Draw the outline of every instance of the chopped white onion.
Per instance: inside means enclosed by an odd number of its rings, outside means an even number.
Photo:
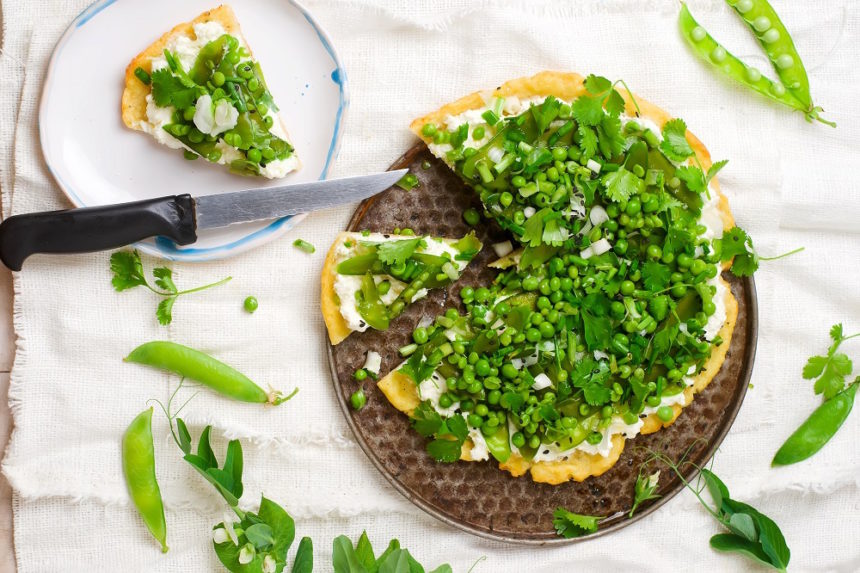
[[[457,279],[459,275],[457,268],[450,262],[445,262],[442,267],[442,270],[446,276],[453,281]]]
[[[425,328],[433,324],[433,318],[429,316],[422,316],[417,325],[418,327],[422,327]]]
[[[592,159],[589,159],[586,164],[586,167],[590,170],[596,174],[600,172],[602,166],[599,163]]]
[[[544,352],[554,352],[555,348],[553,341],[547,340],[548,341],[543,341],[540,345],[540,350]]]
[[[502,242],[496,243],[492,245],[494,251],[498,257],[503,257],[507,255],[513,251],[513,247],[510,239]]]
[[[523,209],[523,213],[526,219],[530,218],[532,216],[536,213],[536,209],[532,206],[528,206]]]
[[[607,359],[609,358],[608,354],[604,352],[599,350],[594,350],[593,355],[595,360]]]
[[[412,298],[410,302],[414,303],[415,302],[427,296],[428,292],[429,291],[425,288],[421,288],[423,289],[418,290]]]
[[[366,356],[366,360],[364,364],[363,369],[375,375],[378,375],[381,365],[381,358],[380,354],[372,350],[368,350]]]
[[[499,147],[493,147],[487,151],[487,155],[490,160],[494,163],[498,163],[504,155],[504,150]]]
[[[591,210],[589,214],[589,220],[594,226],[598,226],[609,219],[609,217],[607,213],[603,207],[599,205],[594,205]]]
[[[580,252],[580,256],[584,259],[588,259],[592,256],[597,256],[608,252],[612,247],[608,240],[602,237],[601,239],[592,244],[588,247]]]
[[[552,382],[548,376],[544,373],[540,373],[534,377],[534,382],[532,386],[533,390],[542,390],[552,386]]]
[[[523,366],[523,362],[522,359],[518,358],[513,358],[511,361],[511,365],[517,370],[521,370]]]

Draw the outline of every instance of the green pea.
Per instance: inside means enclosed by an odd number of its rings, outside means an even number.
[[[674,409],[670,406],[660,406],[657,410],[657,415],[660,420],[664,422],[670,422],[674,417]]]
[[[659,406],[661,402],[661,398],[659,396],[651,395],[653,396],[648,396],[646,399],[646,404],[651,407],[657,407]]]
[[[422,126],[421,133],[426,137],[432,137],[437,134],[437,128],[435,124],[431,123],[427,123]]]
[[[355,380],[359,381],[363,381],[364,380],[368,377],[368,372],[363,368],[359,368],[354,374],[354,376]]]
[[[212,83],[218,87],[222,86],[225,82],[225,75],[220,71],[215,71],[212,76]]]
[[[446,409],[452,406],[453,402],[453,398],[452,398],[451,394],[446,392],[439,397],[439,406]]]
[[[476,209],[472,208],[469,208],[464,211],[463,216],[464,220],[468,225],[472,226],[476,226],[480,221],[480,215]]]
[[[628,241],[622,238],[617,240],[612,249],[619,255],[623,255],[627,253],[628,247]]]
[[[167,530],[160,488],[156,478],[154,450],[151,423],[153,409],[149,408],[137,416],[128,427],[122,438],[122,466],[131,499],[151,534],[160,543],[164,554],[169,550],[166,541]]]
[[[603,434],[599,432],[590,432],[586,438],[587,442],[592,445],[596,445],[600,443],[603,439]]]
[[[551,339],[555,334],[555,329],[550,322],[542,322],[539,327],[539,331],[542,337],[546,339]]]
[[[516,431],[512,436],[511,440],[514,446],[518,448],[522,448],[525,444],[526,440],[522,432]]]
[[[472,413],[467,416],[467,421],[470,427],[479,428],[484,424],[484,420],[481,416],[474,413]]]
[[[641,204],[638,198],[632,197],[628,202],[624,212],[631,217],[638,214],[641,209]]]
[[[418,344],[423,344],[427,342],[428,338],[428,333],[426,328],[422,327],[417,327],[413,332],[413,340]]]
[[[655,260],[661,258],[662,254],[662,250],[660,246],[655,244],[650,244],[647,249],[647,256],[650,258]]]
[[[620,288],[621,293],[626,296],[630,295],[634,292],[635,288],[635,284],[630,280],[626,280],[621,283]]]
[[[358,390],[353,393],[350,397],[350,403],[353,409],[357,411],[362,409],[366,405],[367,399],[363,389],[359,388]]]
[[[482,358],[478,360],[475,364],[475,372],[480,376],[488,376],[490,373],[490,366],[487,360]]]
[[[256,311],[258,307],[258,300],[253,296],[248,296],[243,303],[244,308],[247,312],[252,313]]]
[[[484,138],[485,134],[485,129],[483,126],[479,126],[474,129],[472,134],[473,138],[473,140],[478,141]]]
[[[248,160],[258,164],[262,159],[262,154],[260,150],[256,148],[252,148],[247,151],[246,155]]]

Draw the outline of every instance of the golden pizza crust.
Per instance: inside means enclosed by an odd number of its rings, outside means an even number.
[[[341,342],[352,332],[341,314],[337,295],[334,288],[337,272],[337,248],[352,235],[347,232],[341,232],[330,247],[325,259],[321,275],[321,309],[331,344],[336,345]]]
[[[410,129],[429,144],[429,139],[422,136],[421,129],[425,123],[443,124],[448,116],[486,107],[485,101],[493,97],[516,96],[520,99],[553,95],[562,100],[571,101],[584,93],[583,77],[577,74],[546,71],[527,78],[521,78],[507,82],[489,94],[477,92],[464,97],[412,122]],[[534,481],[556,485],[571,480],[582,481],[591,476],[601,475],[615,464],[621,455],[626,439],[620,434],[612,437],[613,446],[608,457],[576,451],[566,460],[530,463],[516,453],[498,466],[516,478],[530,471]],[[728,284],[723,281],[725,288],[726,321],[718,333],[724,342],[714,349],[702,371],[695,377],[692,385],[685,390],[685,406],[691,403],[695,394],[702,391],[718,373],[725,359],[737,319],[738,305]],[[378,386],[396,408],[409,415],[420,402],[417,387],[409,377],[395,370],[379,381]],[[622,94],[625,100],[627,115],[648,118],[661,128],[672,117],[656,106],[635,95],[639,113],[625,89]],[[682,405],[674,405],[674,419],[664,423],[654,414],[647,416],[641,430],[643,434],[652,433],[673,423],[682,410]],[[688,130],[687,138],[703,168],[707,170],[711,165],[710,155],[704,144]],[[726,197],[719,190],[719,182],[714,178],[712,182],[720,197],[719,209],[726,231],[735,225]],[[498,261],[503,266],[514,265],[518,257],[516,251]],[[465,444],[460,460],[471,461]]]
[[[140,130],[139,122],[146,120],[146,97],[151,91],[151,87],[138,80],[134,73],[135,69],[139,67],[148,73],[152,73],[151,59],[162,55],[167,44],[173,37],[184,36],[195,38],[193,27],[195,24],[216,21],[220,23],[228,34],[239,37],[241,33],[238,22],[232,9],[226,5],[221,5],[198,16],[194,20],[177,25],[136,56],[127,66],[125,74],[125,86],[121,101],[121,113],[124,124],[131,129]]]

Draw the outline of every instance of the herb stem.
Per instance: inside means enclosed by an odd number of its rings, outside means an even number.
[[[175,296],[192,293],[204,290],[210,288],[222,285],[232,280],[232,275],[213,283],[206,285],[186,290],[179,291],[175,293],[165,293],[164,296]]]
[[[775,256],[771,257],[767,257],[759,256],[760,260],[768,261],[781,259],[800,252],[804,251],[806,247],[800,247],[794,250]]]

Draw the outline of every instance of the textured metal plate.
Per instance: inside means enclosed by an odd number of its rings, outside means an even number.
[[[411,429],[407,417],[392,407],[370,378],[361,383],[368,398],[366,406],[357,413],[348,406],[349,397],[359,386],[351,374],[363,365],[366,350],[373,349],[382,354],[382,376],[401,362],[397,349],[411,341],[411,332],[422,316],[436,316],[449,307],[460,307],[458,293],[461,286],[487,284],[496,273],[485,266],[494,258],[490,245],[508,237],[498,227],[481,223],[477,233],[486,246],[455,285],[435,292],[413,305],[384,332],[355,333],[328,351],[337,398],[360,446],[392,485],[420,508],[451,525],[480,536],[507,542],[543,545],[576,542],[607,534],[633,523],[659,507],[684,487],[670,471],[662,471],[659,492],[663,497],[642,506],[632,520],[625,517],[632,504],[635,480],[641,463],[648,457],[647,448],[678,460],[690,447],[689,460],[701,465],[708,461],[727,433],[746,393],[755,353],[757,333],[757,310],[753,279],[741,280],[728,273],[723,274],[739,303],[739,315],[728,355],[719,374],[668,429],[629,440],[617,464],[601,476],[555,486],[533,482],[528,475],[516,479],[498,468],[495,462],[436,463],[424,452],[425,440]],[[395,187],[360,204],[349,225],[349,230],[393,231],[397,227],[409,227],[419,234],[453,237],[461,236],[470,230],[460,215],[468,207],[480,208],[478,198],[440,161],[434,158],[423,144],[418,144],[392,165],[392,169],[407,167],[420,179],[420,186],[408,192]],[[552,513],[559,505],[580,514],[609,516],[595,535],[567,540],[556,536],[552,524]]]

